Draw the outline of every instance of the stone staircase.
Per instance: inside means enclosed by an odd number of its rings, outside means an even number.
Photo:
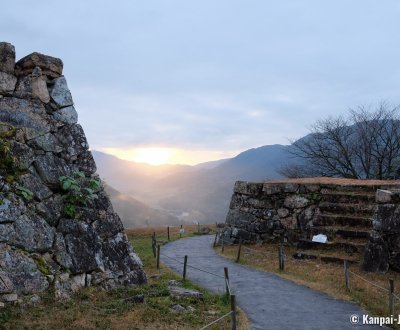
[[[372,218],[375,206],[375,191],[380,187],[372,186],[345,186],[324,189],[321,193],[321,199],[319,203],[319,213],[313,221],[313,225],[307,232],[307,238],[299,241],[298,246],[299,252],[294,257],[305,259],[319,259],[323,262],[328,262],[343,263],[343,259],[352,262],[357,262],[361,260],[366,246],[368,242],[372,228]],[[319,234],[325,234],[328,238],[328,242],[324,243],[312,242],[312,236]]]

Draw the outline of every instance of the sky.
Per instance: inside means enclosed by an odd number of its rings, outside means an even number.
[[[111,153],[121,158],[152,163],[182,163],[191,164],[233,156],[246,149],[271,144],[285,144],[308,133],[309,127],[318,119],[340,114],[360,105],[373,106],[384,100],[394,105],[400,104],[400,2],[396,0],[339,0],[331,1],[309,0],[214,0],[78,1],[16,0],[3,3],[0,15],[0,40],[15,44],[18,59],[34,51],[61,58],[64,63],[64,72],[91,149]]]

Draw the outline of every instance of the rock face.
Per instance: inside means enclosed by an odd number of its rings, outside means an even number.
[[[57,298],[62,299],[81,287],[93,285],[109,289],[121,286],[142,284],[147,281],[141,262],[124,233],[122,224],[101,184],[83,129],[77,122],[78,118],[66,80],[62,74],[63,62],[59,59],[37,53],[26,56],[15,64],[15,49],[10,43],[0,43],[0,301],[9,302],[19,299],[23,295],[35,294],[53,288]]]
[[[390,268],[397,271],[400,271],[400,190],[377,190],[376,195],[376,201],[377,203],[373,217],[373,231],[369,243],[366,248],[365,255],[362,266],[365,271],[385,272]]]

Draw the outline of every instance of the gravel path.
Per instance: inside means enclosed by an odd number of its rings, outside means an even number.
[[[217,255],[212,248],[213,236],[201,236],[178,240],[163,246],[161,252],[161,261],[176,272],[182,273],[182,264],[168,257],[183,261],[184,255],[188,255],[188,264],[187,275],[190,280],[213,292],[222,293],[226,290],[223,277],[223,267],[229,267],[230,285],[236,295],[239,306],[245,311],[251,323],[253,329],[320,329],[352,329],[356,328],[369,329],[378,329],[378,326],[358,326],[350,324],[350,316],[356,314],[362,319],[363,311],[354,304],[335,299],[327,295],[283,279],[273,274],[259,271],[237,264]],[[190,265],[218,275],[217,276],[194,269]]]

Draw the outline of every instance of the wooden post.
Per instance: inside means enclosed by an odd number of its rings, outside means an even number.
[[[169,242],[170,240],[170,228],[171,227],[167,226],[167,238]]]
[[[188,257],[189,256],[185,255],[184,258],[183,274],[183,280],[186,280],[187,264],[187,261]]]
[[[237,311],[236,304],[236,296],[233,294],[230,295],[231,301],[231,306],[232,326],[232,330],[236,330],[237,328],[236,309]]]
[[[215,248],[218,236],[218,232],[217,230],[214,241],[213,246]]]
[[[157,248],[157,269],[161,268],[160,267],[160,246],[158,243]]]
[[[284,255],[283,244],[281,243],[280,242],[278,254],[279,260],[279,270],[282,271],[284,270]]]
[[[221,250],[222,254],[224,251],[224,238],[222,234],[222,236]]]
[[[229,285],[229,276],[228,267],[224,267],[225,285],[226,283],[226,294],[228,295],[230,294]]]
[[[389,315],[394,315],[394,281],[393,279],[389,279],[389,287],[390,285],[389,294]]]
[[[180,238],[182,238],[182,230],[180,230]],[[182,229],[183,225],[180,225],[180,229]]]
[[[240,238],[238,250],[237,255],[236,262],[238,263],[240,261],[241,251],[242,243],[242,239]]]
[[[200,235],[200,223],[198,221],[197,225],[198,223],[198,232]]]
[[[348,264],[348,260],[344,260],[344,269],[345,281],[345,285],[347,290],[350,290],[349,281],[349,277]]]
[[[156,238],[155,234],[156,236],[155,232],[153,232],[152,237],[152,247],[154,258],[156,258]]]

